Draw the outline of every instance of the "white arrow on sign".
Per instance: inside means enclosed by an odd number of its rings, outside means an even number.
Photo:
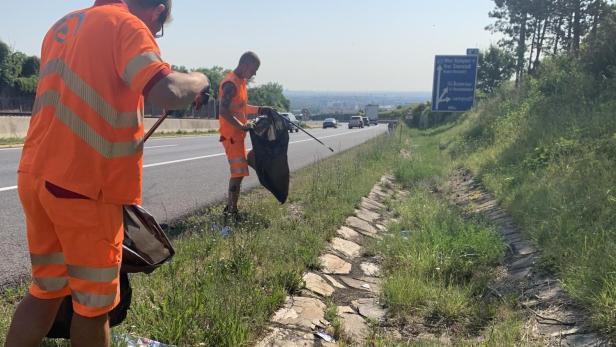
[[[438,112],[440,103],[445,102],[449,102],[451,98],[445,98],[448,92],[448,88],[445,88],[442,93],[443,94],[437,95],[436,106],[435,108]],[[440,92],[441,80],[441,74],[443,70],[442,66],[438,64],[437,69],[437,74],[438,72],[437,79],[437,93],[439,93]]]

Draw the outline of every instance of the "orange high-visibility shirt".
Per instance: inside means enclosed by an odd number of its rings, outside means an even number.
[[[101,198],[108,203],[129,204],[141,203],[143,141],[143,93],[156,80],[171,72],[169,66],[161,60],[159,48],[153,36],[144,23],[130,12],[126,4],[119,0],[98,0],[93,7],[73,12],[59,20],[48,32],[42,45],[40,78],[31,120],[18,171],[34,174],[53,184],[93,199]]]
[[[218,94],[221,99],[223,95],[223,88],[226,83],[233,83],[236,89],[236,93],[232,100],[231,104],[229,108],[231,115],[235,117],[241,124],[246,124],[248,120],[247,115],[258,113],[258,108],[248,105],[247,83],[245,79],[241,78],[233,71],[232,71],[227,74],[225,78],[221,81]],[[242,139],[245,137],[245,132],[234,127],[221,116],[219,114],[220,132],[221,136],[225,138]]]

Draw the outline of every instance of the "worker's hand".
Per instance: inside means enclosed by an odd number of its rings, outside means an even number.
[[[210,86],[208,85],[198,94],[193,103],[195,110],[199,111],[204,104],[205,106],[208,102],[210,97]]]
[[[276,113],[276,110],[274,108],[267,106],[260,106],[258,110],[259,115],[263,115],[272,116]]]
[[[243,127],[242,130],[247,131],[249,131],[255,127],[256,123],[254,120],[250,120],[252,121],[248,121]]]

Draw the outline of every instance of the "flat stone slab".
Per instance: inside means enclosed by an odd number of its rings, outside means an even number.
[[[360,243],[363,239],[363,236],[359,233],[345,226],[342,226],[339,230],[338,228],[337,234],[341,237],[345,239],[356,243]]]
[[[351,272],[352,265],[339,257],[328,253],[323,255],[319,258],[322,266],[322,272],[326,274],[339,274],[343,275],[348,274]]]
[[[379,277],[381,272],[380,267],[376,264],[368,262],[365,262],[360,264],[360,268],[365,275],[368,276],[375,277]]]
[[[369,223],[365,221],[354,216],[352,216],[347,218],[346,223],[348,226],[356,230],[357,231],[362,231],[369,234],[373,234],[373,235],[378,233],[378,230],[373,226]]]
[[[256,344],[256,347],[293,347],[297,346],[306,347],[310,347],[317,346],[315,338],[313,334],[295,330],[273,327],[267,335],[266,337]]]
[[[373,212],[363,208],[362,208],[358,210],[355,210],[355,215],[359,218],[371,223],[373,223],[380,219],[381,215],[375,212]]]
[[[369,198],[364,198],[366,197],[362,198],[361,202],[367,204],[367,205],[371,205],[377,208],[378,209],[385,209],[386,207],[385,205],[379,202]]]
[[[332,248],[345,255],[351,260],[358,257],[361,253],[361,246],[353,242],[345,240],[341,238],[337,238],[332,239],[331,244]]]
[[[379,305],[376,298],[363,298],[356,300],[352,301],[352,307],[359,312],[361,316],[380,322],[384,321],[387,311]]]
[[[325,274],[323,276],[335,287],[339,289],[343,289],[346,288],[345,286],[339,283],[336,279],[329,275]]]
[[[329,325],[324,316],[326,305],[318,299],[302,297],[289,297],[286,301],[284,307],[278,310],[273,316],[272,321],[273,322],[292,327],[302,328],[308,330],[312,330],[316,327],[325,326]]]
[[[369,332],[369,327],[361,316],[357,314],[349,307],[345,307],[341,309],[339,307],[339,315],[341,323],[342,333],[346,337],[351,341],[356,343],[360,343],[365,340],[368,336]]]
[[[368,281],[364,278],[360,280],[346,276],[340,278],[343,283],[350,287],[355,289],[362,290],[375,294],[380,294],[380,285],[377,283],[372,283]]]
[[[327,281],[320,276],[314,273],[306,273],[303,277],[307,289],[315,293],[325,297],[329,297],[334,293],[335,289],[329,285]]]

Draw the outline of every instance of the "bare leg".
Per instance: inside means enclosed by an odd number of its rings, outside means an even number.
[[[71,324],[71,345],[74,347],[106,347],[110,346],[110,337],[108,315],[106,314],[97,317],[87,318],[74,313]]]
[[[243,176],[238,178],[231,178],[229,182],[228,198],[228,202],[227,204],[229,212],[237,211],[237,205],[239,198],[242,180],[243,180]]]
[[[42,340],[48,333],[55,319],[58,310],[62,302],[63,298],[45,300],[36,298],[28,293],[20,303],[15,312],[7,336],[5,344],[6,347],[20,347],[39,346]]]

